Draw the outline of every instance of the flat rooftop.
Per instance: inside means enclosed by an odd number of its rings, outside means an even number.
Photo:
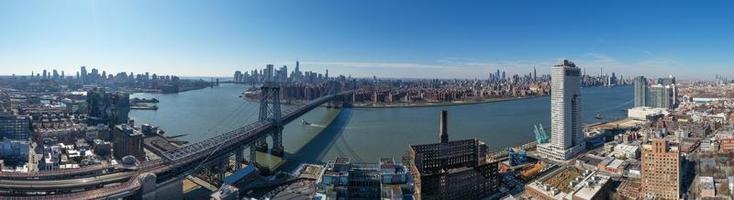
[[[572,193],[574,189],[569,187],[569,183],[573,181],[577,177],[579,177],[584,173],[580,170],[573,167],[567,167],[555,175],[548,178],[542,181],[542,183],[559,189],[562,193]]]
[[[605,130],[618,128],[623,129],[627,129],[639,126],[645,124],[645,121],[628,118],[624,119],[618,120],[617,121],[613,121],[605,123],[597,124],[588,126],[587,128],[592,129],[594,129]]]

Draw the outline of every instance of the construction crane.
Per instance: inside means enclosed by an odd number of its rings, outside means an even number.
[[[536,139],[536,142],[539,144],[548,143],[549,138],[542,125],[543,124],[537,124],[539,125],[534,125],[534,131]]]

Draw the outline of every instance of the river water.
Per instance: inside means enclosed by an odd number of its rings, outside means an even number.
[[[477,138],[486,142],[492,151],[529,142],[535,138],[531,128],[535,124],[542,123],[550,132],[550,97],[540,97],[529,99],[456,106],[398,108],[348,108],[343,111],[321,107],[315,109],[284,127],[284,144],[289,160],[315,163],[320,161],[331,160],[338,156],[345,156],[360,161],[376,162],[380,157],[391,157],[398,159],[406,153],[410,144],[438,143],[438,131],[439,111],[448,110],[448,133],[451,140],[458,139]],[[139,93],[130,97],[156,98],[160,101],[158,111],[140,110],[132,110],[129,115],[139,124],[146,123],[161,127],[168,136],[186,134],[178,139],[194,142],[228,131],[257,120],[259,103],[243,100],[239,97],[244,89],[250,86],[228,84],[217,87],[172,94],[159,94]],[[582,110],[584,122],[591,123],[622,118],[626,117],[626,110],[633,105],[633,87],[596,87],[582,89]],[[312,125],[301,125],[301,119],[312,123]],[[600,114],[604,119],[595,119],[596,114]]]

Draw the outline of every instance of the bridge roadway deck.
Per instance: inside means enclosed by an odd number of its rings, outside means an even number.
[[[248,125],[220,135],[207,139],[203,141],[184,146],[175,150],[163,153],[164,158],[177,166],[181,166],[204,159],[216,153],[211,151],[229,150],[231,145],[237,145],[241,146],[254,142],[258,139],[266,136],[275,128],[273,122],[267,122],[259,121]],[[280,124],[285,124],[294,120],[309,111],[328,101],[340,96],[349,94],[352,91],[348,91],[333,95],[326,96],[315,99],[304,105],[283,112]]]
[[[253,142],[259,138],[267,135],[274,126],[272,122],[265,122],[259,121],[248,125],[214,137],[164,153],[165,160],[154,161],[144,163],[137,172],[129,173],[119,173],[104,175],[98,177],[75,179],[59,180],[46,184],[36,185],[44,181],[36,180],[25,180],[31,182],[24,182],[24,180],[4,180],[0,181],[0,187],[10,186],[16,188],[21,185],[27,184],[33,186],[24,186],[32,188],[58,186],[62,186],[66,187],[74,184],[89,185],[90,180],[98,185],[110,178],[119,181],[127,179],[127,181],[117,185],[91,190],[73,193],[42,196],[9,197],[9,199],[31,200],[44,199],[98,199],[121,194],[134,192],[140,188],[140,184],[138,180],[138,176],[144,173],[152,173],[157,174],[164,173],[172,169],[183,166],[192,166],[191,163],[205,159],[214,154],[212,151],[230,150],[232,146],[247,144]],[[322,104],[339,96],[350,94],[353,91],[348,91],[337,94],[322,97],[313,100],[307,104],[296,108],[285,111],[281,123],[285,124],[297,118]]]

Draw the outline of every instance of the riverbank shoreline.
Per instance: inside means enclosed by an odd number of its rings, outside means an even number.
[[[457,102],[435,103],[419,104],[415,104],[383,105],[353,105],[352,108],[377,108],[381,109],[398,108],[405,108],[428,107],[433,107],[454,106],[471,105],[491,103],[513,101],[531,99],[545,97],[549,95],[540,95],[538,96],[519,97],[509,98],[503,98],[493,99],[478,101]]]
[[[537,96],[518,97],[508,98],[501,98],[493,99],[478,101],[454,102],[436,103],[414,104],[393,104],[391,105],[387,104],[379,105],[365,104],[361,104],[353,105],[352,108],[369,109],[381,109],[404,108],[409,108],[432,107],[459,106],[470,105],[484,104],[491,103],[504,102],[540,98],[550,96],[548,95],[541,95]],[[290,105],[292,106],[303,105],[303,103],[286,102],[282,101],[281,104],[284,105]],[[248,98],[242,97],[243,100],[251,102],[257,102],[257,100]],[[319,105],[322,106],[327,106],[325,105]]]

